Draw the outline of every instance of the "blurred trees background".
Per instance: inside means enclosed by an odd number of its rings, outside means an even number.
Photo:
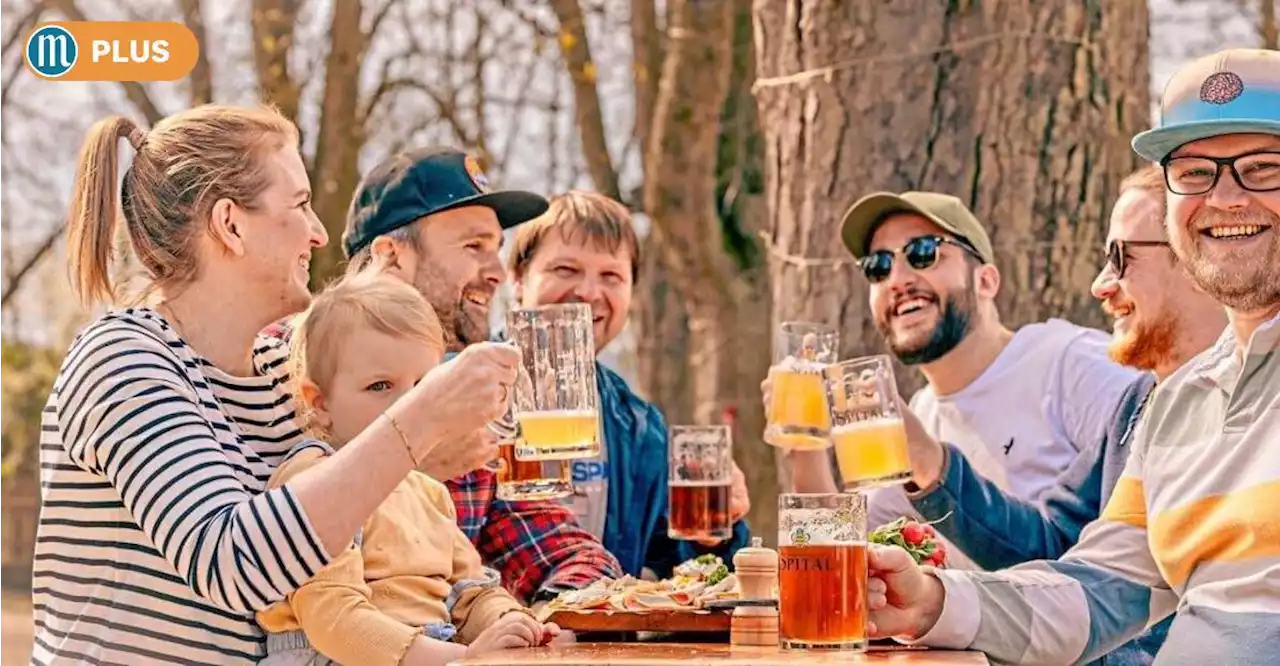
[[[404,145],[448,143],[477,153],[497,184],[548,192],[587,187],[617,198],[636,211],[645,255],[630,331],[609,349],[607,358],[665,410],[671,422],[733,423],[737,455],[753,489],[752,529],[772,542],[779,471],[772,449],[759,440],[763,425],[758,386],[769,366],[772,327],[785,318],[821,319],[841,324],[846,355],[881,351],[865,311],[865,286],[838,240],[838,219],[856,197],[876,189],[934,188],[959,194],[991,227],[1005,281],[1001,312],[1012,327],[1054,315],[1096,325],[1100,316],[1087,296],[1115,186],[1134,163],[1127,139],[1150,122],[1154,91],[1189,57],[1232,45],[1277,45],[1276,0],[891,0],[224,0],[3,0],[0,210],[3,269],[3,440],[6,580],[10,580],[11,546],[28,527],[10,513],[36,497],[39,413],[66,343],[88,316],[69,297],[63,264],[62,227],[77,147],[89,124],[110,112],[149,122],[196,103],[270,101],[298,122],[316,195],[314,206],[335,240],[360,173]],[[200,62],[187,80],[164,84],[50,83],[29,76],[19,54],[27,35],[41,20],[183,20],[204,45]],[[336,240],[311,265],[317,287],[341,269]],[[902,372],[904,389],[920,385],[915,372]]]

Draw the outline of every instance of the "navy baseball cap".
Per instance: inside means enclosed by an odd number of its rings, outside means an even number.
[[[430,147],[400,153],[375,166],[358,186],[349,209],[342,247],[347,258],[371,244],[374,239],[429,215],[465,206],[484,206],[493,210],[504,230],[543,214],[550,207],[547,198],[531,192],[510,190],[494,191],[475,158],[459,150],[441,147]]]

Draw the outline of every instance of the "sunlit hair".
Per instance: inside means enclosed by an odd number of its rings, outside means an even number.
[[[1166,184],[1162,167],[1154,163],[1143,167],[1131,173],[1122,180],[1119,187],[1120,194],[1130,190],[1135,190],[1150,195],[1158,207],[1159,221],[1162,230],[1167,209],[1166,192]]]
[[[272,107],[236,107],[211,104],[200,106],[163,118],[149,133],[124,116],[111,116],[92,125],[81,147],[67,225],[67,239],[72,282],[80,299],[87,304],[121,299],[111,275],[119,210],[123,212],[130,248],[148,275],[144,295],[158,288],[180,286],[198,274],[194,242],[205,227],[215,201],[226,198],[251,211],[271,182],[265,171],[269,154],[299,142],[296,126]],[[118,178],[121,140],[127,140],[137,151],[121,182]]]
[[[537,218],[517,227],[513,241],[509,264],[510,273],[513,278],[521,278],[541,242],[550,231],[556,230],[565,241],[585,243],[614,254],[625,247],[630,258],[633,281],[638,278],[639,264],[639,243],[629,210],[619,202],[600,194],[582,191],[570,191],[550,198],[548,210]]]
[[[399,279],[384,273],[376,263],[367,270],[349,274],[330,285],[313,299],[308,309],[295,320],[290,340],[290,375],[303,426],[314,431],[309,405],[302,404],[300,387],[303,381],[310,381],[320,388],[322,393],[328,390],[341,362],[359,362],[358,358],[339,358],[341,342],[362,326],[388,336],[420,341],[443,353],[444,341],[441,325],[433,309],[415,288]]]

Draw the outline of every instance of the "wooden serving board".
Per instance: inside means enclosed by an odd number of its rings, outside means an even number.
[[[729,632],[731,625],[732,609],[694,610],[653,609],[640,611],[601,610],[597,611],[577,611],[561,610],[551,614],[546,621],[553,622],[562,628],[576,632]]]

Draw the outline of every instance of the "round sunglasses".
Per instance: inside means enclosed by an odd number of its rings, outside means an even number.
[[[916,270],[928,269],[937,263],[941,246],[947,244],[958,247],[981,261],[982,257],[973,247],[961,241],[937,235],[928,235],[910,239],[898,252],[886,249],[876,251],[860,258],[858,263],[865,277],[872,283],[878,283],[888,278],[891,273],[895,254],[902,254],[910,267]]]

